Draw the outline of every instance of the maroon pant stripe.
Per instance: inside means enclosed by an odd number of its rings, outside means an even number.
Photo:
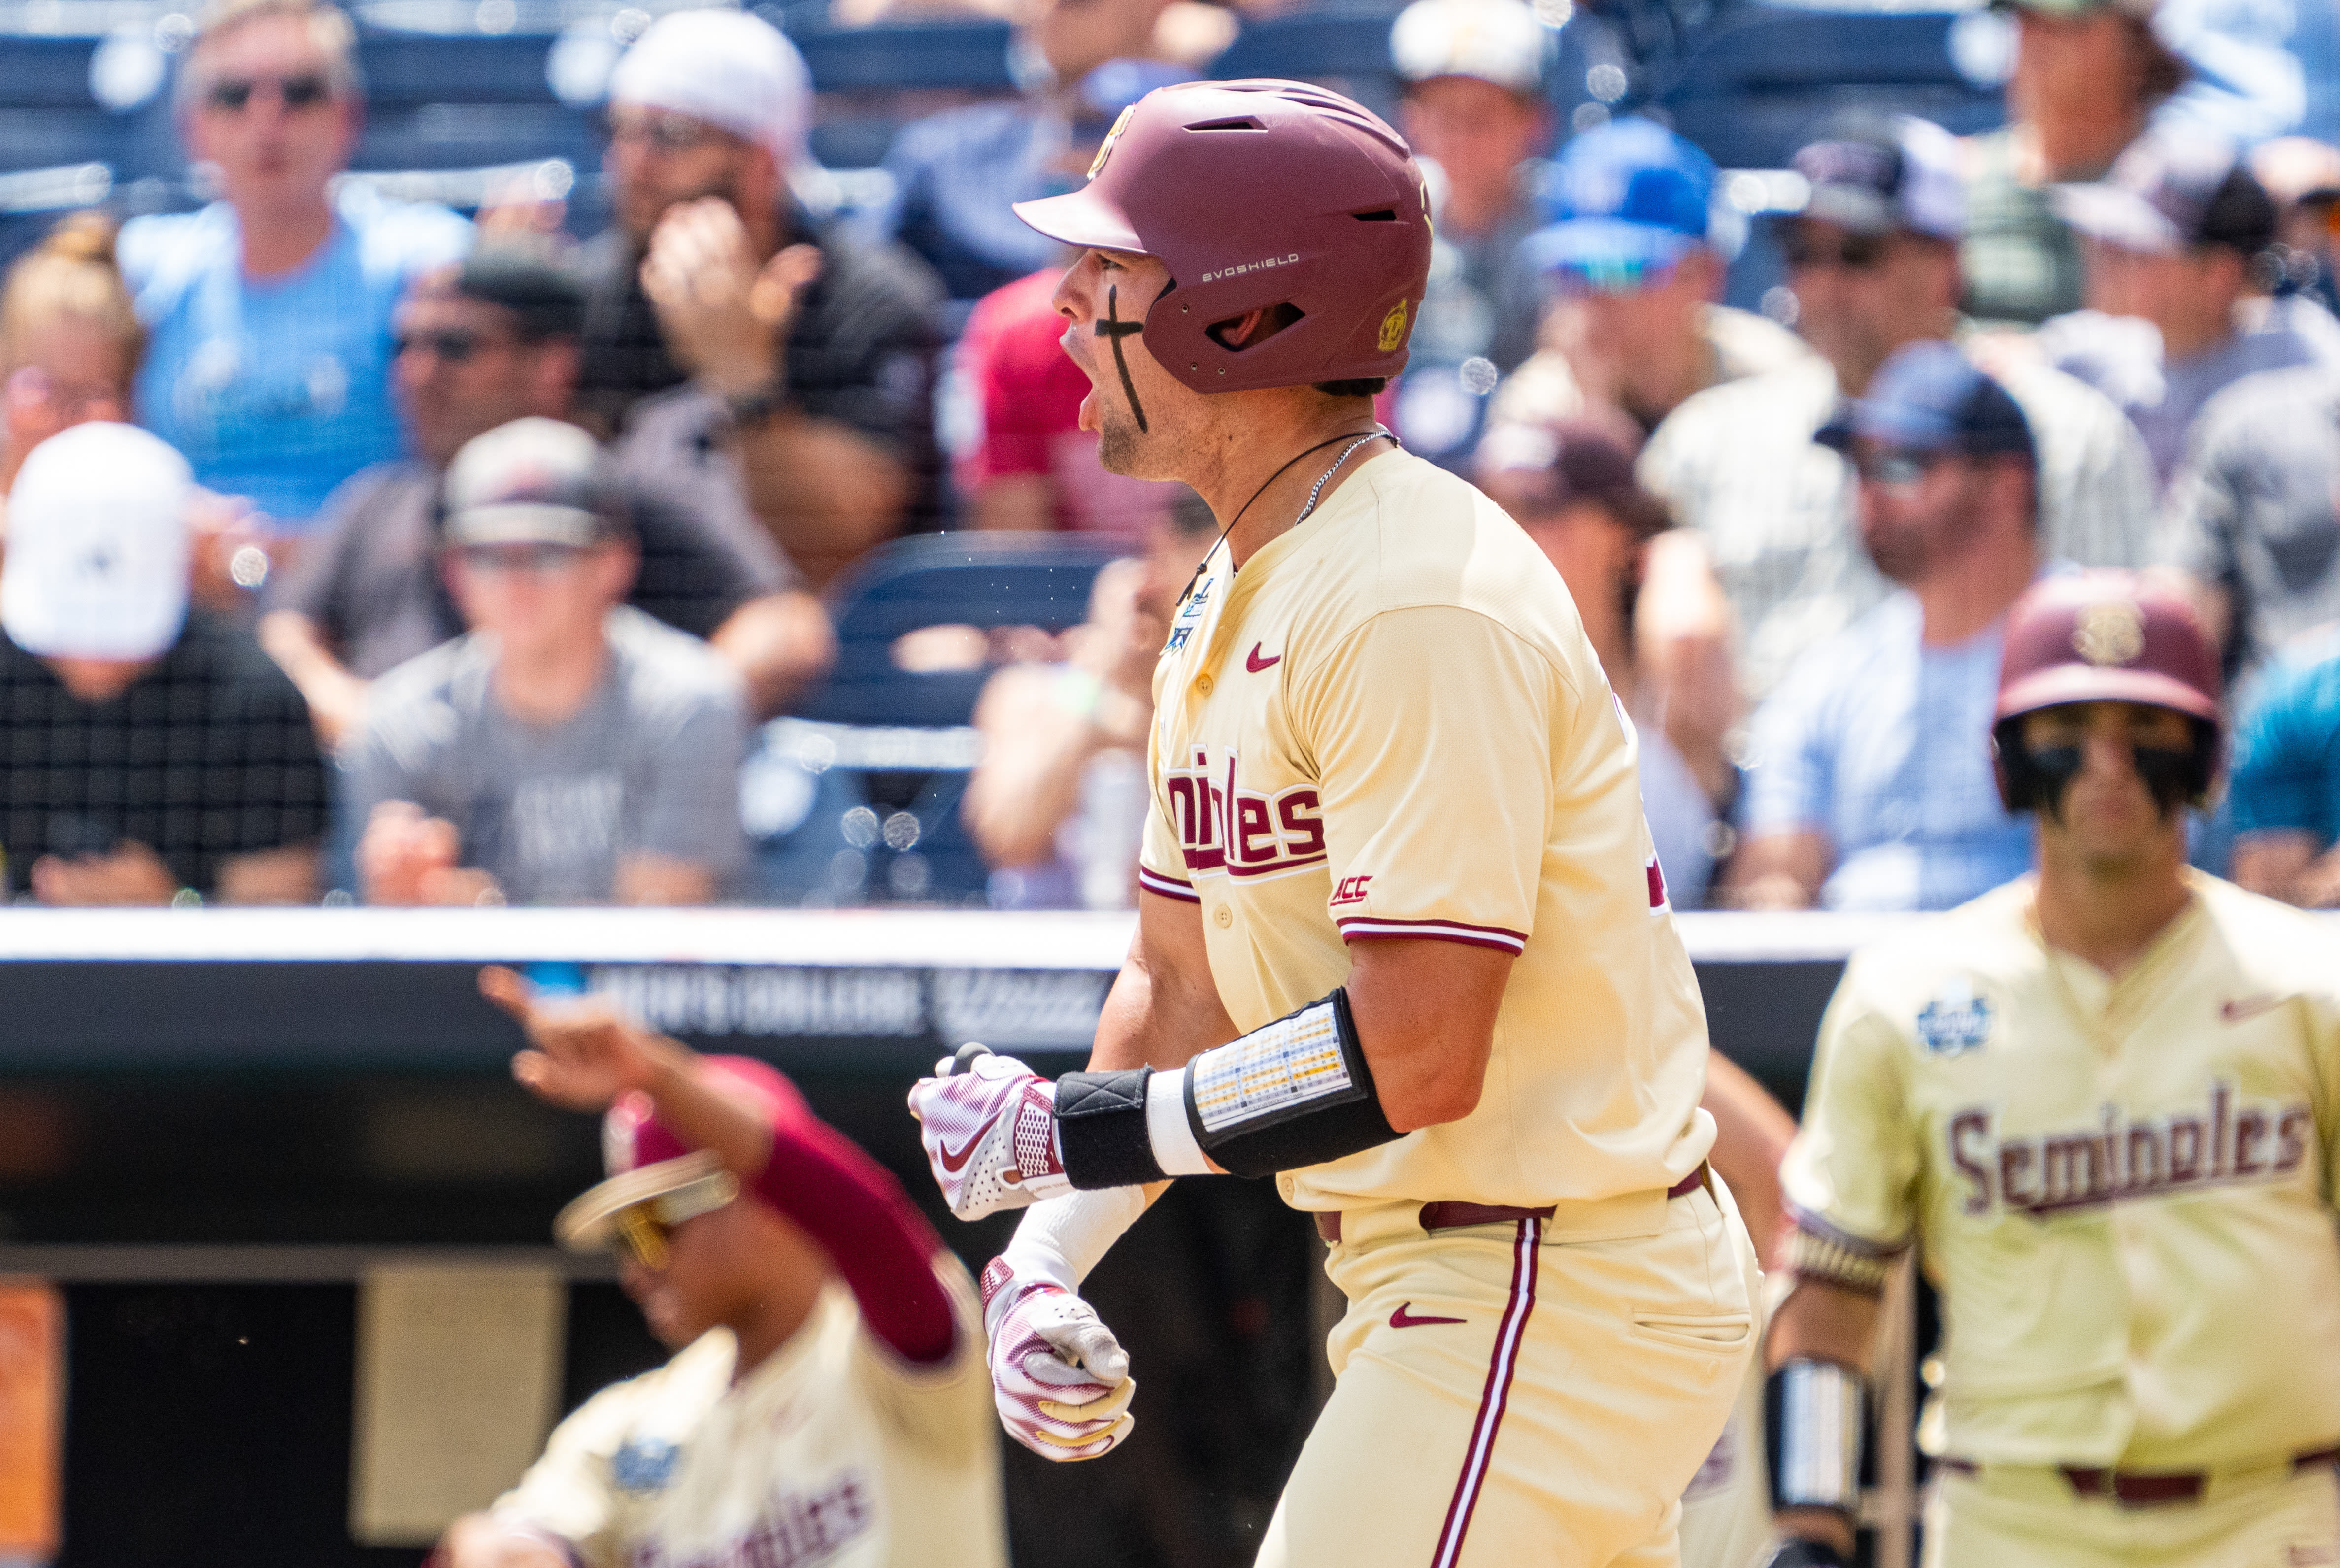
[[[1498,1329],[1487,1378],[1462,1469],[1433,1554],[1432,1568],[1455,1568],[1489,1468],[1528,1320],[1533,1307],[1542,1222],[1535,1217],[1516,1221],[1513,1268],[1509,1301]]]

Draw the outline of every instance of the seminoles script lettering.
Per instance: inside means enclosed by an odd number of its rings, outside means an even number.
[[[1165,770],[1165,788],[1189,875],[1222,869],[1235,877],[1256,877],[1288,871],[1324,861],[1327,852],[1316,788],[1293,785],[1271,796],[1241,789],[1236,781],[1237,758],[1231,751],[1221,765],[1214,765],[1205,748],[1195,748],[1190,767]]]
[[[2274,1181],[2299,1168],[2315,1129],[2308,1105],[2239,1104],[2230,1084],[2214,1084],[2206,1113],[2130,1120],[2115,1106],[2103,1107],[2099,1126],[2085,1130],[2026,1137],[1994,1137],[1992,1112],[1978,1107],[1952,1116],[1945,1134],[1950,1160],[1968,1188],[1964,1212],[1979,1216],[1997,1208],[2038,1215],[2101,1206],[2129,1199],[2157,1196],[2202,1186]]]

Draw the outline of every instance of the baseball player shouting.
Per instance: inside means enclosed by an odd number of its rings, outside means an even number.
[[[778,1071],[749,1057],[705,1057],[628,1023],[600,1003],[537,999],[517,974],[490,968],[481,989],[525,1026],[531,1047],[514,1059],[514,1074],[542,1098],[576,1109],[601,1109],[610,1177],[563,1209],[555,1226],[566,1245],[618,1249],[625,1288],[676,1356],[663,1366],[601,1392],[564,1421],[522,1481],[485,1513],[457,1521],[434,1559],[446,1568],[1005,1568],[997,1454],[974,1351],[976,1304],[970,1283],[889,1176],[810,1111]]]
[[[1823,1024],[1804,1126],[1786,1162],[1796,1283],[1768,1334],[1775,1501],[1792,1539],[1774,1564],[1835,1563],[1849,1550],[1861,1456],[1862,1366],[1889,1260],[1914,1244],[1944,1304],[1943,1376],[1922,1429],[1941,1480],[1925,1523],[1927,1563],[1947,1568],[2039,1563],[2082,1568],[2331,1563],[2340,1559],[2333,1460],[2340,1437],[2340,1244],[2335,1244],[2334,1157],[2340,1150],[2340,941],[2315,919],[2186,868],[2184,807],[2212,789],[2220,751],[2218,654],[2181,600],[2122,573],[2047,579],[2010,611],[1994,736],[2007,804],[2037,813],[2038,872],[1853,958]]]
[[[1402,452],[1373,422],[1370,398],[1403,363],[1431,247],[1421,174],[1391,128],[1337,94],[1261,80],[1163,88],[1127,112],[1080,192],[1019,205],[1026,223],[1082,251],[1057,291],[1066,348],[1094,383],[1081,413],[1115,471],[1192,483],[1226,525],[1178,606],[1158,671],[1138,936],[1102,1016],[1089,1071],[1050,1083],[1002,1057],[919,1083],[910,1097],[937,1182],[963,1217],[1043,1200],[984,1278],[995,1387],[1010,1433],[1056,1458],[1101,1454],[1128,1428],[1126,1359],[1076,1294],[1085,1272],[1144,1207],[1144,1185],[1215,1171],[1276,1177],[1288,1202],[1316,1216],[1350,1309],[1328,1345],[1338,1384],[1292,1475],[1257,1561],[1269,1566],[1670,1563],[1680,1494],[1722,1427],[1751,1346],[1749,1239],[1706,1158],[1715,1125],[1698,1107],[1707,1052],[1702,1007],[1639,809],[1634,739],[1554,569],[1520,530],[1471,485]]]

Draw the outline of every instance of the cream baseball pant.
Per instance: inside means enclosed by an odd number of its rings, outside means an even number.
[[[1542,1220],[1526,1219],[1423,1233],[1414,1203],[1346,1210],[1325,1268],[1350,1305],[1327,1343],[1336,1386],[1301,1454],[1256,1558],[1258,1568],[1661,1568],[1676,1563],[1680,1497],[1726,1424],[1753,1345],[1754,1252],[1725,1186],[1719,1178],[1664,1205],[1658,1234],[1610,1241],[1547,1242]]]
[[[1754,1568],[1767,1558],[1774,1541],[1765,1440],[1765,1373],[1760,1353],[1750,1357],[1730,1416],[1723,1431],[1683,1492],[1680,1533],[1681,1568]],[[1770,1313],[1784,1295],[1782,1275],[1766,1275],[1759,1297],[1757,1340],[1759,1346]]]
[[[2276,1462],[2257,1472],[2216,1474],[2202,1502],[2123,1507],[2107,1497],[2078,1495],[2057,1470],[2043,1466],[1992,1467],[1972,1475],[1941,1472],[1925,1513],[1924,1568],[2326,1568],[2340,1562],[2340,1492],[2330,1463],[2293,1471],[2287,1462]]]

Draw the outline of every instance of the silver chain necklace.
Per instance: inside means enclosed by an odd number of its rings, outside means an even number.
[[[1386,432],[1377,430],[1360,437],[1344,449],[1335,461],[1320,477],[1312,488],[1305,504],[1294,520],[1294,526],[1307,519],[1315,511],[1323,488],[1355,451],[1375,440],[1384,439]]]

